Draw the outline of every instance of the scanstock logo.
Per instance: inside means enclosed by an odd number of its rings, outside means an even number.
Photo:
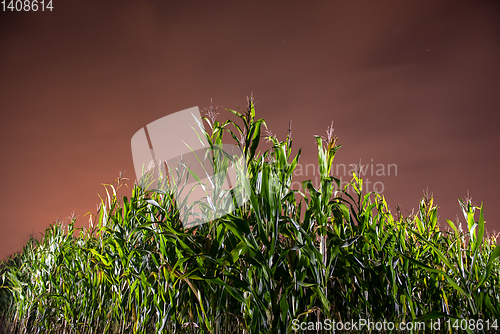
[[[138,186],[145,190],[149,190],[173,196],[180,213],[182,222],[184,227],[193,227],[227,215],[243,204],[248,200],[249,186],[245,157],[239,146],[228,144],[214,144],[209,141],[200,114],[198,107],[192,107],[161,118],[143,127],[133,135],[131,142],[133,160]]]

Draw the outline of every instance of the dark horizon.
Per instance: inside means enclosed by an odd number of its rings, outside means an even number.
[[[343,145],[333,164],[350,164],[397,165],[397,176],[372,175],[371,182],[381,182],[391,210],[399,203],[405,216],[418,205],[425,189],[434,194],[441,226],[446,226],[446,219],[464,221],[457,201],[469,192],[477,206],[483,201],[487,231],[500,230],[500,223],[493,218],[494,202],[499,201],[500,179],[494,175],[500,168],[498,153],[500,134],[496,129],[500,120],[500,3],[488,1],[382,1],[375,2],[261,1],[184,2],[148,1],[78,1],[66,2],[54,1],[52,12],[0,12],[0,65],[1,145],[0,260],[21,249],[32,232],[36,236],[57,219],[65,220],[75,210],[79,227],[88,221],[87,211],[95,214],[99,196],[106,195],[101,183],[112,183],[124,169],[130,188],[135,179],[130,144],[131,137],[138,129],[161,117],[193,106],[208,107],[212,98],[222,120],[231,116],[221,108],[245,107],[246,97],[253,91],[256,102],[257,117],[266,119],[270,131],[284,141],[291,118],[295,152],[302,146],[301,165],[316,163],[316,145],[314,135],[323,135],[333,119],[338,142]]]

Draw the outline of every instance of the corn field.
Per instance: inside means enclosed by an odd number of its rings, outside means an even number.
[[[430,328],[431,321],[489,320],[491,324],[500,317],[499,248],[495,236],[486,233],[483,206],[475,206],[469,198],[459,200],[467,228],[448,220],[444,228],[438,222],[437,209],[431,196],[425,194],[415,212],[406,217],[397,212],[393,214],[382,195],[363,192],[363,181],[355,173],[349,185],[340,190],[340,181],[331,174],[331,167],[339,146],[330,127],[327,138],[316,136],[320,176],[320,185],[305,180],[301,191],[291,189],[294,170],[299,161],[301,151],[292,156],[291,130],[284,142],[269,134],[267,138],[273,146],[264,152],[258,151],[265,120],[256,118],[254,100],[249,98],[246,111],[229,110],[239,120],[220,122],[213,117],[203,117],[211,128],[205,134],[210,145],[222,144],[224,134],[232,137],[246,157],[249,185],[247,202],[229,214],[205,224],[189,228],[183,228],[174,192],[146,190],[135,184],[129,197],[118,198],[117,192],[125,183],[121,177],[105,187],[107,194],[85,228],[75,228],[75,218],[67,225],[57,222],[47,229],[40,240],[32,238],[21,252],[2,262],[0,268],[0,333],[301,333],[305,330],[294,330],[293,321],[316,322],[328,319],[347,322],[353,319],[370,319],[374,321],[425,322],[427,333],[444,333]],[[464,332],[495,332],[491,329],[468,329]],[[445,332],[462,332],[451,328]],[[371,332],[367,327],[358,332]]]

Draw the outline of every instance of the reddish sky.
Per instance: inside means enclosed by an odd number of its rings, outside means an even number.
[[[385,176],[367,175],[371,182],[378,182],[391,207],[400,202],[404,214],[417,207],[424,188],[434,194],[442,224],[460,213],[457,199],[469,192],[477,205],[484,201],[487,229],[500,230],[500,222],[494,218],[495,203],[499,201],[500,179],[495,173],[500,169],[498,124],[500,120],[500,4],[493,1],[246,1],[54,1],[53,12],[0,12],[0,185],[0,258],[19,250],[32,232],[37,235],[58,218],[65,219],[75,210],[80,225],[88,220],[84,213],[94,212],[104,190],[101,183],[111,183],[123,169],[132,182],[135,178],[130,145],[131,136],[143,126],[165,115],[194,106],[207,107],[212,97],[224,119],[229,115],[221,107],[244,106],[247,97],[253,90],[257,104],[257,116],[265,118],[271,131],[284,139],[289,120],[293,120],[294,147],[303,147],[302,164],[313,163],[316,159],[314,134],[324,135],[330,121],[335,120],[335,133],[343,147],[338,154],[336,164],[368,163],[397,166],[397,175]]]

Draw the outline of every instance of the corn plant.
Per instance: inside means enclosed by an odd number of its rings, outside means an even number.
[[[417,211],[406,217],[392,213],[383,195],[363,192],[363,180],[354,172],[352,181],[343,189],[330,168],[340,147],[330,125],[326,138],[316,137],[320,175],[319,186],[305,180],[301,191],[292,190],[293,172],[299,162],[301,151],[293,156],[291,129],[283,142],[271,134],[266,137],[272,147],[261,153],[259,147],[264,120],[256,119],[254,99],[249,97],[246,112],[228,109],[239,121],[218,122],[213,107],[204,118],[210,130],[202,133],[213,152],[210,163],[216,173],[227,169],[229,161],[215,150],[223,144],[224,134],[229,134],[246,158],[245,183],[233,194],[244,193],[248,200],[240,207],[232,195],[234,211],[204,224],[188,227],[182,225],[183,215],[176,201],[178,187],[160,187],[150,190],[135,183],[130,197],[118,197],[117,192],[125,183],[122,175],[112,184],[104,185],[106,192],[95,215],[90,215],[88,227],[76,228],[74,217],[68,225],[58,222],[51,225],[39,240],[32,238],[21,252],[3,262],[0,267],[0,328],[6,333],[294,333],[293,320],[308,321],[366,319],[397,322],[426,322],[428,333],[437,332],[428,325],[432,320],[495,320],[500,316],[499,248],[495,237],[487,233],[483,206],[475,206],[469,198],[459,201],[468,229],[447,220],[448,228],[440,226],[432,196],[424,195]],[[189,170],[179,171],[179,179],[196,178]],[[210,218],[211,205],[205,205],[200,214]],[[209,200],[213,203],[223,197],[216,194]]]

